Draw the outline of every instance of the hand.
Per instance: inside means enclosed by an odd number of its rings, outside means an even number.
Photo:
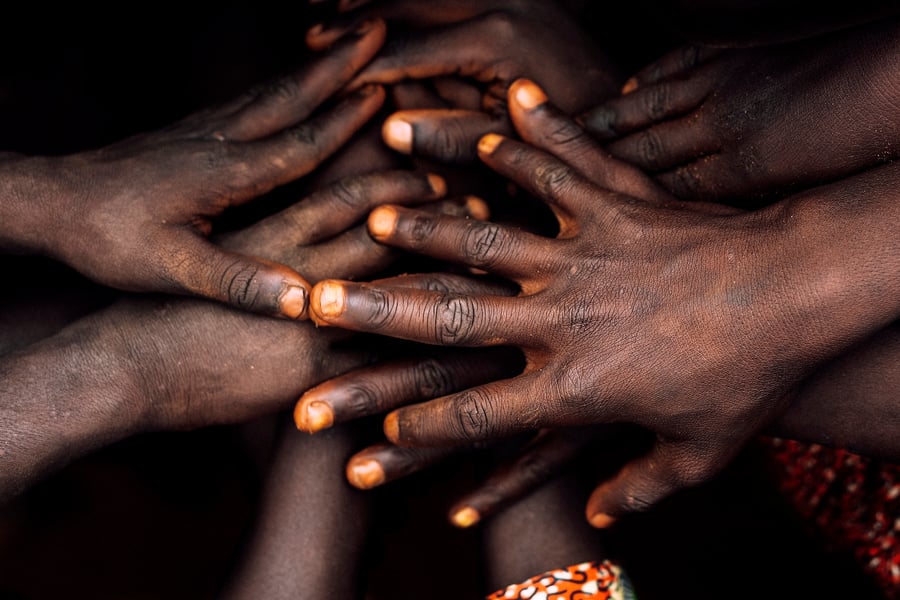
[[[764,198],[842,178],[900,156],[900,115],[895,100],[900,90],[900,23],[896,19],[811,41],[756,49],[718,50],[692,47],[678,50],[638,73],[625,86],[628,93],[605,103],[581,117],[585,127],[600,139],[610,141],[606,148],[616,156],[654,174],[659,182],[679,198],[742,202],[747,206]]]
[[[378,17],[414,28],[409,34],[391,39],[380,54],[356,79],[356,84],[371,83],[393,84],[406,79],[434,79],[436,89],[448,102],[447,109],[408,110],[396,113],[385,124],[385,140],[394,149],[408,154],[414,153],[449,162],[473,160],[477,138],[490,131],[510,131],[506,103],[506,88],[518,77],[529,77],[545,85],[566,111],[580,111],[614,94],[617,78],[609,62],[570,14],[557,4],[535,0],[446,0],[424,3],[413,0],[389,0],[369,3],[357,10],[343,15],[327,26],[317,25],[308,32],[307,41],[312,48],[324,48],[363,20]],[[460,78],[479,84],[483,89],[473,95],[470,87],[460,85]]]
[[[0,166],[0,179],[33,195],[44,210],[38,221],[29,224],[32,245],[101,283],[126,290],[187,294],[218,300],[249,311],[292,318],[305,317],[308,284],[296,271],[235,248],[223,249],[208,241],[213,219],[226,210],[309,173],[350,138],[381,106],[384,95],[379,88],[365,88],[313,119],[310,115],[353,77],[381,46],[385,34],[384,23],[370,20],[360,31],[346,36],[330,52],[297,73],[249,93],[224,106],[200,112],[156,133],[139,135],[104,149],[58,158],[7,158]]]
[[[870,226],[879,242],[868,251],[893,265],[900,250],[875,216],[893,206],[885,172],[874,178],[878,201],[865,211],[832,212],[873,183],[855,181],[752,213],[699,203],[673,203],[648,180],[608,156],[571,121],[549,105],[541,91],[527,81],[510,88],[511,116],[521,137],[543,150],[498,136],[487,136],[478,147],[484,163],[548,202],[559,219],[560,235],[552,240],[497,225],[438,218],[401,208],[383,207],[370,214],[369,231],[383,243],[489,271],[517,282],[522,292],[515,298],[408,290],[337,281],[319,282],[311,295],[311,316],[316,322],[434,344],[470,346],[515,345],[524,350],[528,366],[522,375],[394,411],[385,420],[385,433],[390,441],[412,447],[472,444],[539,428],[618,422],[638,424],[656,434],[654,447],[596,490],[587,508],[591,522],[600,527],[629,511],[644,509],[680,488],[704,481],[723,467],[745,441],[782,413],[796,384],[814,366],[893,319],[900,307],[880,291],[900,286],[890,269],[874,271],[845,250],[856,243],[841,232],[851,223]],[[835,200],[826,211],[819,206],[820,197]],[[864,283],[865,276],[880,282],[874,286]]]

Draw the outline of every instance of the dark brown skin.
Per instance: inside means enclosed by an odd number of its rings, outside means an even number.
[[[235,423],[286,408],[307,388],[370,360],[369,353],[358,351],[346,336],[318,329],[311,323],[271,319],[200,300],[182,299],[126,299],[76,322],[50,338],[1,358],[0,367],[0,498],[12,495],[52,469],[94,449],[143,430],[185,429],[214,424]],[[359,223],[374,206],[387,202],[420,203],[441,196],[443,183],[424,175],[395,171],[341,180],[297,204],[221,241],[224,248],[286,264],[312,282],[337,272],[347,277],[371,276],[393,260],[393,251],[377,245]],[[428,208],[461,216],[467,214],[463,201],[444,201]]]
[[[680,488],[704,481],[722,468],[746,441],[782,414],[798,384],[819,365],[894,320],[900,312],[900,249],[893,231],[898,169],[890,166],[791,198],[760,212],[746,213],[705,205],[645,201],[616,191],[631,173],[601,150],[568,118],[550,105],[532,83],[520,81],[510,89],[511,116],[519,134],[534,146],[497,137],[485,139],[479,147],[484,163],[549,203],[560,219],[560,237],[550,240],[497,225],[479,225],[384,207],[369,217],[370,232],[382,242],[489,271],[516,281],[522,290],[518,297],[447,294],[334,281],[320,282],[312,293],[311,314],[318,322],[434,344],[470,346],[513,345],[522,348],[529,364],[522,375],[395,411],[384,420],[389,440],[410,447],[472,444],[539,428],[614,422],[637,424],[657,434],[653,448],[596,489],[587,507],[590,522],[603,527],[625,512],[644,509]],[[865,241],[854,233],[865,229]]]
[[[443,0],[436,2],[420,2],[416,0],[389,0],[369,3],[321,27],[312,27],[306,39],[313,48],[322,48],[363,20],[377,17],[406,27],[393,30],[381,54],[355,79],[355,84],[374,83],[392,84],[408,79],[436,79],[437,90],[451,105],[446,109],[406,110],[393,115],[385,129],[393,122],[408,123],[413,135],[399,139],[386,133],[386,142],[397,150],[449,162],[470,161],[476,158],[475,147],[480,136],[491,131],[510,132],[505,93],[510,83],[520,77],[530,77],[553,91],[554,98],[567,110],[577,112],[614,95],[619,83],[613,67],[568,11],[558,3],[535,0]],[[448,76],[476,83],[482,90],[473,97],[467,89],[444,79]]]
[[[606,147],[612,154],[647,171],[680,199],[746,203],[839,179],[900,157],[900,21],[893,19],[811,40],[776,47],[715,51],[693,47],[681,49],[640,71],[625,87],[631,92],[609,101],[582,116],[581,121],[598,138],[611,141]]]
[[[364,89],[311,120],[310,115],[349,81],[371,59],[384,42],[384,22],[369,21],[336,43],[333,50],[294,74],[250,92],[224,106],[196,113],[161,131],[136,136],[105,148],[64,157],[27,157],[5,154],[0,162],[0,249],[39,253],[61,260],[100,283],[125,290],[185,294],[221,301],[243,310],[295,319],[304,317],[309,285],[296,270],[261,257],[219,247],[208,240],[213,220],[229,207],[242,204],[274,188],[308,174],[349,139],[379,109],[384,95],[375,88]]]
[[[258,518],[251,540],[237,569],[221,597],[229,600],[265,598],[269,599],[324,598],[362,598],[362,560],[369,520],[368,504],[363,494],[349,486],[343,478],[341,468],[357,440],[350,429],[338,428],[316,437],[298,435],[288,423],[268,475]]]

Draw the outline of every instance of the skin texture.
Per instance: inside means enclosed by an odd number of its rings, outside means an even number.
[[[750,205],[769,198],[842,178],[900,156],[900,104],[896,101],[900,90],[900,20],[889,20],[811,40],[774,47],[717,51],[694,47],[680,49],[642,70],[626,84],[627,93],[583,114],[580,121],[598,138],[608,142],[607,149],[614,155],[649,172],[672,193],[685,200],[699,199]]]
[[[0,162],[0,249],[41,253],[64,262],[98,282],[124,290],[184,294],[217,300],[243,310],[291,318],[304,318],[309,284],[292,268],[255,256],[222,248],[208,241],[213,219],[228,208],[242,204],[276,187],[306,175],[346,142],[379,109],[384,95],[376,88],[364,89],[311,119],[310,115],[354,76],[380,48],[386,34],[383,22],[369,21],[336,43],[332,51],[298,72],[250,92],[222,106],[196,113],[163,130],[133,137],[103,149],[62,157],[28,157],[4,154]]]
[[[319,330],[311,323],[271,319],[200,300],[163,298],[128,298],[78,321],[41,342],[4,356],[0,362],[0,460],[0,497],[12,495],[42,475],[87,452],[140,431],[163,429],[188,429],[207,425],[238,422],[286,408],[304,389],[372,359],[371,353],[342,334]],[[224,247],[288,264],[312,282],[337,272],[349,277],[371,276],[391,262],[394,253],[377,245],[359,223],[376,204],[391,201],[419,203],[439,197],[444,185],[424,175],[398,171],[344,179],[289,208],[221,241]],[[465,202],[447,200],[428,208],[461,216],[466,214]]]
[[[483,162],[547,202],[558,216],[561,234],[553,240],[499,226],[430,217],[401,208],[384,207],[369,217],[370,232],[384,243],[485,270],[515,280],[522,290],[515,298],[392,289],[340,281],[319,282],[311,295],[311,316],[321,323],[440,345],[482,346],[513,345],[523,349],[528,366],[522,375],[392,412],[384,421],[389,440],[410,447],[468,445],[539,428],[614,422],[634,423],[656,434],[653,447],[595,490],[587,509],[592,524],[604,527],[625,512],[644,509],[678,489],[706,480],[721,469],[748,439],[779,417],[800,381],[825,361],[891,322],[898,315],[898,247],[891,226],[898,169],[890,166],[791,198],[760,212],[746,213],[718,207],[638,199],[620,190],[653,185],[631,179],[629,170],[603,152],[574,123],[546,102],[533,102],[541,93],[529,82],[519,82],[510,89],[511,116],[526,144],[492,136],[479,145]],[[851,232],[862,228],[869,233],[864,243]]]
[[[314,48],[322,48],[363,20],[376,17],[404,26],[401,33],[392,34],[384,49],[355,80],[355,85],[370,83],[391,84],[410,79],[432,81],[438,93],[446,102],[446,108],[422,107],[397,113],[385,124],[386,142],[396,150],[449,162],[471,161],[476,158],[475,147],[479,136],[491,131],[511,132],[506,103],[506,88],[518,77],[529,77],[547,87],[566,110],[581,111],[615,94],[619,81],[612,66],[567,10],[558,4],[533,0],[444,0],[424,3],[411,0],[390,0],[369,3],[322,26],[312,27],[306,41]]]
[[[341,474],[341,467],[358,438],[347,428],[335,429],[315,438],[296,435],[289,424],[284,430],[267,478],[256,526],[238,567],[221,597],[228,600],[267,598],[361,598],[361,562],[369,519],[369,508],[364,495],[348,486]]]

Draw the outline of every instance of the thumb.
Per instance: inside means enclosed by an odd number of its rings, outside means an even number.
[[[602,528],[610,526],[619,518],[628,514],[647,510],[678,490],[702,483],[712,477],[718,470],[714,462],[692,445],[680,442],[657,441],[648,453],[629,462],[611,479],[597,486],[588,501],[586,509],[587,520],[595,527]]]
[[[263,259],[226,251],[201,238],[192,237],[184,251],[192,260],[176,262],[179,271],[171,274],[186,293],[223,302],[241,310],[292,319],[306,319],[310,286],[304,278],[286,266]]]

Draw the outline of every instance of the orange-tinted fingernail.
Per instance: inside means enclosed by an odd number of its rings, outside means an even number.
[[[310,311],[312,315],[327,319],[337,317],[343,313],[345,297],[343,285],[341,283],[332,281],[324,281],[316,285],[313,289],[313,293],[310,300]]]
[[[305,314],[307,307],[307,292],[305,288],[299,286],[291,285],[286,287],[279,300],[280,310],[286,316],[292,319],[297,319],[301,317]]]
[[[444,178],[437,174],[431,173],[426,175],[435,197],[441,197],[445,195],[447,191],[447,185]]]
[[[332,407],[326,403],[321,401],[315,401],[303,402],[302,399],[295,412],[295,424],[299,430],[312,434],[331,427],[334,422],[334,413]]]
[[[411,124],[397,117],[392,116],[387,118],[382,127],[382,134],[384,142],[391,148],[398,152],[405,154],[411,154],[413,142],[413,129]]]
[[[530,110],[538,106],[547,102],[547,97],[539,87],[531,81],[526,79],[519,79],[515,84],[514,96],[515,100],[520,106],[526,110]]]
[[[395,443],[399,440],[399,424],[398,417],[396,412],[390,412],[385,418],[383,425],[383,430],[387,439]]]
[[[598,512],[594,514],[589,517],[589,521],[592,526],[596,528],[606,528],[610,526],[615,522],[614,518],[607,514]]]
[[[621,90],[621,94],[624,95],[631,93],[637,89],[639,84],[636,78],[632,77],[626,81]]]
[[[398,218],[398,214],[395,208],[388,206],[380,206],[372,211],[368,219],[368,228],[371,235],[377,238],[385,238],[394,233]]]
[[[484,200],[475,196],[465,196],[465,206],[468,213],[472,218],[483,221],[488,219],[490,215],[490,211],[488,206]]]
[[[481,518],[478,511],[471,507],[464,507],[453,514],[450,519],[453,525],[460,528],[467,528],[479,522]]]
[[[346,476],[349,482],[356,488],[366,490],[382,485],[385,481],[385,473],[383,467],[378,461],[371,459],[365,459],[363,460],[351,460],[346,469]]]
[[[494,133],[490,133],[483,136],[478,143],[478,152],[487,155],[491,155],[502,142],[505,138],[502,136]]]

